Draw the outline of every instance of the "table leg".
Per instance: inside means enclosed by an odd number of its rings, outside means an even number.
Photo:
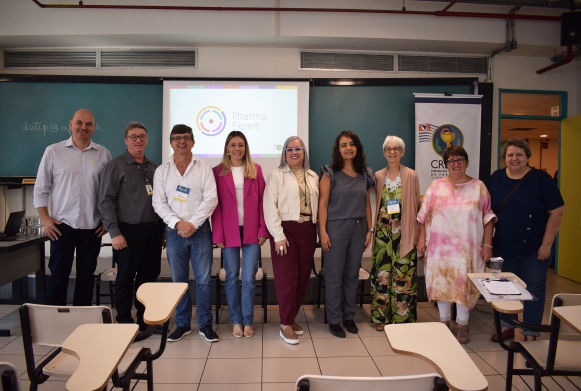
[[[44,303],[46,298],[45,287],[46,272],[45,267],[45,243],[40,243],[39,246],[40,246],[39,250],[40,256],[40,269],[35,272],[36,280],[36,293],[35,298],[36,302]]]

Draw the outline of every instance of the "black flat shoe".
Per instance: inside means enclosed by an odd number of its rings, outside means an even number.
[[[346,336],[346,334],[339,324],[329,324],[329,329],[334,337],[345,338]]]
[[[343,321],[343,325],[347,331],[353,334],[357,334],[358,333],[358,329],[355,323],[352,319],[348,320]]]

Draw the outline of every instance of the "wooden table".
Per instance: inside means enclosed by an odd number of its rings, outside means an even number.
[[[136,293],[137,299],[145,306],[144,321],[150,325],[157,325],[165,323],[170,317],[177,306],[181,298],[188,289],[188,283],[145,283],[141,285]]]
[[[399,354],[415,357],[427,362],[436,368],[443,377],[451,390],[465,391],[472,390],[488,390],[488,384],[486,379],[451,332],[444,324],[437,322],[425,323],[391,324],[383,328],[393,351]]]
[[[581,335],[581,305],[574,305],[576,306],[571,306],[553,307],[552,311],[557,317],[563,321],[574,330]]]
[[[79,366],[67,382],[65,387],[70,391],[101,390],[106,387],[107,383],[118,366],[122,358],[133,341],[139,330],[138,324],[85,324],[78,327],[62,344],[62,351],[79,358]]]

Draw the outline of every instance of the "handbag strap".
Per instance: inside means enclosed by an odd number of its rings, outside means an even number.
[[[536,168],[531,168],[520,180],[503,200],[495,213],[498,216],[506,203],[524,181],[535,169]]]

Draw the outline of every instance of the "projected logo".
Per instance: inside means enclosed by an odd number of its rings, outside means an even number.
[[[441,157],[445,149],[453,145],[458,145],[463,146],[464,142],[464,138],[462,133],[459,128],[455,126],[450,124],[446,124],[438,127],[433,133],[431,143],[434,150]]]
[[[196,122],[198,129],[204,134],[208,136],[215,136],[221,133],[225,129],[226,125],[226,117],[224,113],[220,108],[213,106],[207,106],[201,110],[198,114]]]

